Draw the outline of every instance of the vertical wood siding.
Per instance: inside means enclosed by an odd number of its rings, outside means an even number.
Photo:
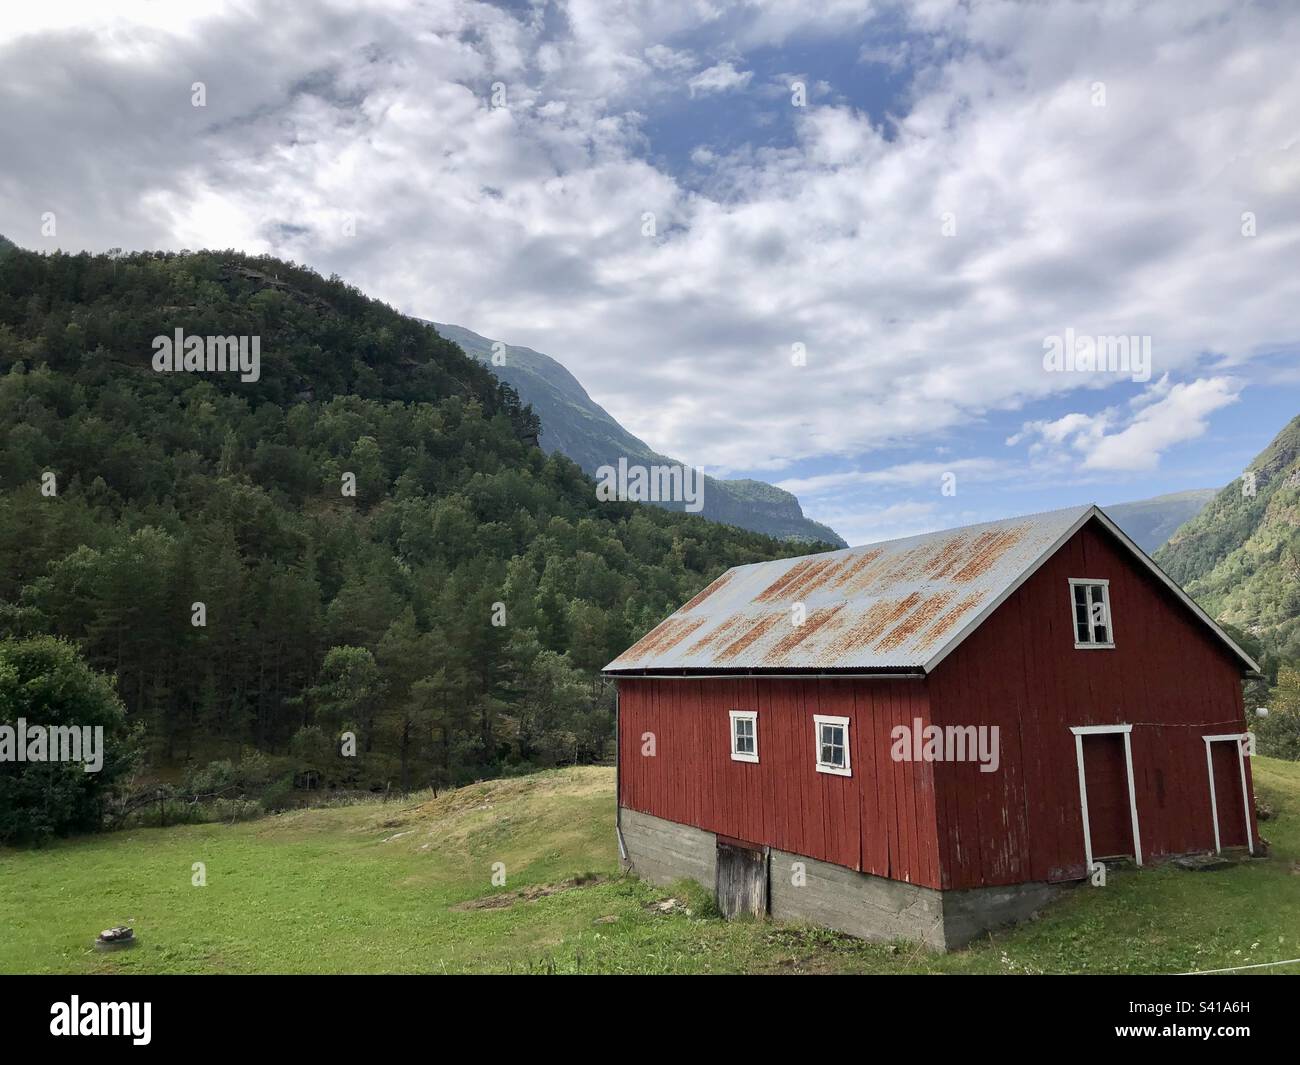
[[[1096,522],[1085,526],[936,669],[928,684],[936,725],[998,725],[1001,731],[1001,768],[986,775],[974,763],[936,765],[941,886],[950,889],[1084,876],[1083,832],[1072,726],[1129,723],[1143,860],[1214,847],[1204,735],[1245,731],[1238,663],[1208,630]],[[1070,577],[1109,578],[1115,650],[1075,650],[1068,581]]]
[[[1095,522],[1079,531],[925,680],[789,679],[620,680],[621,803],[626,807],[754,844],[767,845],[862,871],[932,887],[959,888],[1081,878],[1086,874],[1073,726],[1130,723],[1143,860],[1214,847],[1204,736],[1245,730],[1238,663],[1189,611]],[[977,763],[895,762],[890,756],[892,728],[924,724],[1000,727],[1000,766],[984,774]],[[1075,649],[1070,577],[1108,578],[1116,649]],[[814,714],[848,716],[853,775],[849,778],[815,772]],[[731,709],[758,710],[758,764],[730,759]],[[645,733],[655,734],[656,756],[641,754]]]
[[[621,802],[626,807],[751,843],[770,846],[866,872],[936,888],[939,882],[934,775],[932,765],[895,762],[889,757],[891,728],[930,720],[925,681],[791,680],[752,679],[664,680],[626,678],[620,682]],[[817,773],[813,717],[818,714],[848,717],[852,777]],[[731,760],[729,710],[758,710],[758,764]],[[646,733],[655,735],[655,756],[642,755]],[[791,871],[774,869],[772,875],[789,876]]]

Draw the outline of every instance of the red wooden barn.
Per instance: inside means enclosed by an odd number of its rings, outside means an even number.
[[[690,876],[717,890],[724,911],[747,910],[818,923],[870,938],[912,938],[945,949],[1039,909],[1062,882],[1104,879],[1103,859],[1125,857],[1140,866],[1166,856],[1254,846],[1257,838],[1240,679],[1257,665],[1097,507],[1085,506],[728,571],[605,668],[618,682],[618,838],[626,866],[660,883]]]

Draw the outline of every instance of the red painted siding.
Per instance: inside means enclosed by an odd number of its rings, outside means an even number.
[[[1131,742],[1143,859],[1214,848],[1204,735],[1245,730],[1238,664],[1220,642],[1166,589],[1096,522],[1084,527],[938,667],[928,682],[935,724],[1000,726],[1002,770],[985,774],[974,763],[937,765],[938,825],[942,887],[951,888],[1083,877],[1085,858],[1073,726],[1132,723]],[[1115,650],[1075,650],[1068,582],[1070,577],[1109,578]]]
[[[677,680],[623,679],[620,683],[620,802],[626,807],[752,843],[767,845],[870,873],[929,886],[939,886],[933,765],[891,761],[890,732],[896,726],[930,718],[924,681],[796,680]],[[852,777],[817,773],[813,717],[818,714],[848,717]],[[731,760],[729,710],[758,710],[758,764]],[[642,754],[649,734],[653,734],[655,755]]]
[[[1131,741],[1143,860],[1214,847],[1204,735],[1244,731],[1239,663],[1193,615],[1095,521],[1078,532],[936,669],[928,680],[671,679],[625,678],[620,681],[620,803],[629,808],[738,839],[925,886],[954,888],[1080,878],[1086,872],[1073,726],[1132,723]],[[1001,760],[997,772],[981,773],[979,763],[916,763],[891,759],[891,729],[918,720],[924,725],[998,726]],[[1071,577],[1108,578],[1116,647],[1112,650],[1075,649],[1069,582]],[[815,772],[814,714],[848,716],[853,775],[848,778]],[[759,764],[730,759],[731,709],[757,709]],[[655,756],[642,754],[646,734],[654,734]]]
[[[1103,858],[1135,854],[1132,830],[1132,808],[1128,797],[1127,770],[1124,736],[1118,732],[1083,736],[1082,741],[1088,802],[1090,838],[1094,857]]]
[[[1220,844],[1225,847],[1247,846],[1247,838],[1242,798],[1240,765],[1236,743],[1219,741],[1210,744],[1214,766],[1214,776]]]

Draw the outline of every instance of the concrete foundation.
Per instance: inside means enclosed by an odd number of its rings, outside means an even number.
[[[657,884],[668,884],[683,878],[694,879],[713,891],[716,878],[716,834],[624,808],[621,812],[621,828],[628,858],[623,865],[644,879]]]
[[[1062,889],[1057,885],[1035,883],[957,891],[942,891],[864,873],[771,848],[768,867],[770,916],[779,920],[823,926],[868,940],[910,940],[941,951],[959,948],[991,929],[1025,920],[1043,908]],[[715,890],[717,839],[714,833],[624,808],[621,812],[621,829],[627,856],[623,866],[652,883],[665,884],[687,877],[711,890]]]

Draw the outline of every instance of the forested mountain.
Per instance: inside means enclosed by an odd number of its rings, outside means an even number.
[[[1201,513],[1182,527],[1155,556],[1160,565],[1218,619],[1253,634],[1268,651],[1292,663],[1300,662],[1300,419],[1294,418],[1249,466],[1246,475],[1225,487]]]
[[[110,674],[156,765],[229,756],[252,745],[356,785],[459,781],[522,766],[603,755],[612,720],[598,668],[726,568],[803,550],[694,516],[628,503],[602,503],[576,463],[537,448],[538,420],[509,387],[430,329],[346,285],[290,263],[226,252],[43,256],[10,247],[0,257],[0,638],[52,633],[74,641],[91,665]],[[157,372],[154,338],[185,335],[260,337],[260,376],[253,382],[229,372]],[[359,757],[339,762],[338,736],[355,730]]]
[[[1148,554],[1153,553],[1167,541],[1179,527],[1199,513],[1218,492],[1213,488],[1191,490],[1161,495],[1144,500],[1107,506],[1106,513]]]
[[[542,420],[541,444],[547,451],[559,451],[575,461],[590,475],[600,466],[615,466],[620,457],[645,466],[678,464],[677,460],[661,455],[629,432],[591,398],[578,380],[555,359],[526,347],[503,345],[504,365],[492,364],[494,341],[460,326],[430,322],[439,333],[485,364],[535,410]],[[717,479],[706,476],[702,514],[707,518],[776,537],[806,543],[824,542],[841,548],[848,545],[831,528],[806,517],[795,495],[768,483],[751,479]],[[682,511],[681,502],[656,504]]]

